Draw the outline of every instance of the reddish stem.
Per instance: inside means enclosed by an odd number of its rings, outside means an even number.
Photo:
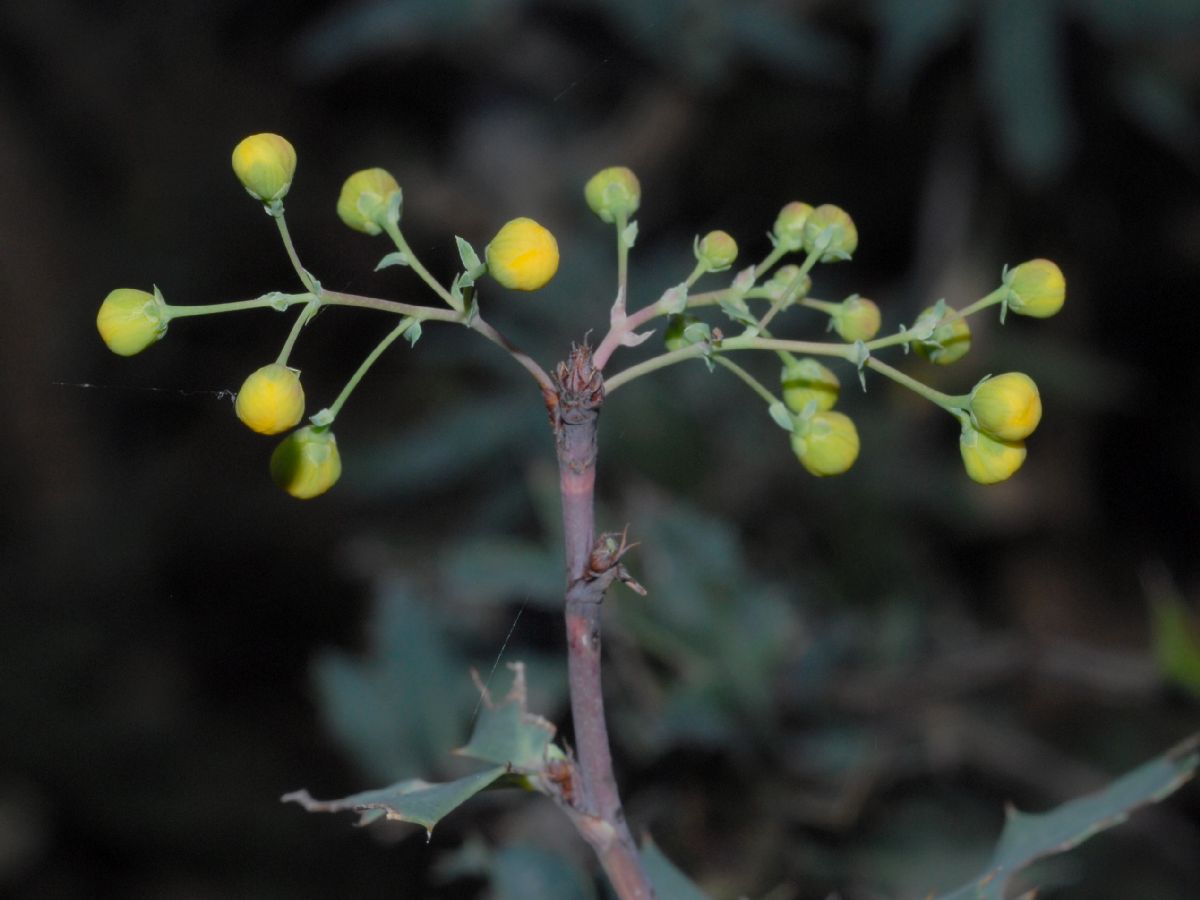
[[[605,590],[622,570],[615,560],[598,570],[592,559],[595,548],[593,503],[595,476],[597,419],[604,392],[601,373],[593,367],[591,347],[574,347],[568,362],[560,364],[556,372],[556,396],[548,402],[557,448],[563,509],[567,586],[565,611],[568,651],[569,684],[577,759],[573,797],[564,804],[579,832],[593,847],[620,900],[651,900],[655,895],[626,822],[614,776],[604,710],[601,677],[601,608]]]

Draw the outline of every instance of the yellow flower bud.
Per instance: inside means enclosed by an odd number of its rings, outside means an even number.
[[[881,314],[879,308],[873,301],[855,295],[843,301],[832,315],[833,328],[847,342],[870,340],[877,334],[881,326]]]
[[[772,233],[778,245],[790,251],[798,251],[803,247],[805,222],[814,209],[811,205],[798,201],[792,201],[785,205],[778,215],[773,227]]]
[[[840,383],[836,375],[828,368],[813,358],[802,358],[786,366],[781,373],[784,403],[794,412],[802,413],[811,401],[818,411],[829,410],[834,406],[839,395]]]
[[[780,300],[786,291],[791,287],[797,276],[801,277],[795,292],[794,299],[799,299],[807,296],[812,284],[812,278],[806,274],[800,276],[800,267],[795,265],[785,265],[776,270],[769,281],[763,287],[770,299],[774,301]]]
[[[247,377],[236,397],[235,410],[239,419],[252,430],[261,434],[273,435],[287,430],[298,424],[304,414],[305,398],[298,371],[281,364],[276,363],[261,367]]]
[[[343,184],[337,203],[337,213],[344,223],[352,229],[372,235],[377,235],[381,232],[391,198],[400,192],[400,188],[394,177],[383,168],[372,168],[354,172]]]
[[[335,438],[332,432],[309,425],[294,431],[277,446],[270,460],[271,476],[278,486],[299,499],[309,499],[325,492],[335,484],[341,473],[341,462]]]
[[[641,191],[640,184],[635,174],[628,167],[616,166],[601,170],[589,179],[584,188],[585,199],[590,209],[605,223],[614,223],[619,215],[623,214],[627,221],[639,208]]]
[[[857,248],[858,236],[856,227],[850,216],[838,206],[830,204],[823,204],[812,211],[806,218],[803,228],[803,249],[807,252],[822,251],[818,261],[826,263],[850,259]]]
[[[947,306],[929,338],[923,341],[913,341],[912,346],[920,356],[938,365],[950,365],[965,356],[969,350],[971,341],[971,334],[969,323],[952,308]],[[930,307],[921,313],[918,321],[935,314],[935,307]]]
[[[859,437],[853,422],[849,417],[839,412],[830,410],[817,412],[807,421],[799,421],[791,439],[793,450],[804,467],[812,474],[820,477],[844,473],[852,466],[858,455],[860,447]]]
[[[123,356],[135,355],[160,339],[166,333],[167,323],[163,314],[161,301],[156,295],[136,289],[121,288],[111,291],[102,303],[96,319],[97,328],[104,342],[113,352]]]
[[[1042,414],[1042,405],[1037,387],[1030,377],[1021,372],[1011,372],[985,379],[973,389],[969,403],[969,409],[979,429],[1004,441],[1021,441],[1033,433],[1040,421]]]
[[[485,253],[489,272],[495,280],[507,288],[528,291],[540,289],[552,279],[558,269],[559,255],[557,243],[552,233],[530,218],[517,218],[506,223],[487,246]]]
[[[232,155],[232,166],[237,177],[252,196],[266,203],[281,199],[287,194],[294,176],[297,161],[294,148],[285,138],[273,133],[261,133],[244,138],[235,148]]]
[[[1025,461],[1027,451],[1023,441],[1006,441],[981,432],[970,424],[965,423],[960,438],[960,451],[967,473],[971,479],[981,484],[993,484],[1009,479]]]
[[[738,247],[734,238],[724,231],[714,230],[705,235],[698,243],[695,249],[697,260],[706,266],[707,270],[711,272],[716,272],[728,269],[736,259],[738,254]]]
[[[1007,301],[1008,309],[1018,314],[1041,318],[1050,317],[1061,309],[1065,301],[1065,278],[1059,267],[1049,259],[1035,259],[1018,265],[1008,272],[1005,279],[1010,291]]]

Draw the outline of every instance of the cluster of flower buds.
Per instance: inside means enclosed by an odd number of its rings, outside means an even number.
[[[699,277],[730,270],[739,258],[739,245],[727,231],[713,230],[694,241],[695,269],[686,280],[634,315],[626,312],[627,255],[636,238],[642,186],[631,169],[617,165],[597,172],[584,186],[587,207],[617,231],[620,284],[608,334],[597,350],[598,370],[617,346],[635,346],[650,335],[633,329],[656,315],[669,315],[665,355],[630,368],[609,381],[611,386],[663,365],[698,356],[733,371],[767,402],[770,416],[790,433],[791,447],[804,468],[818,477],[845,473],[859,456],[860,444],[854,421],[834,407],[841,391],[837,375],[815,357],[837,357],[856,366],[860,379],[868,367],[917,391],[954,414],[961,423],[960,450],[968,475],[982,484],[1009,478],[1025,461],[1025,440],[1040,422],[1042,408],[1037,386],[1018,371],[984,379],[969,394],[957,397],[939,393],[874,358],[873,350],[903,343],[929,362],[944,366],[963,358],[971,346],[968,316],[995,303],[1005,312],[1041,318],[1055,314],[1063,306],[1066,282],[1056,264],[1039,258],[1004,271],[1000,289],[958,311],[939,301],[899,334],[878,339],[882,315],[874,301],[855,294],[836,302],[811,297],[813,266],[850,260],[858,248],[858,228],[839,206],[791,201],[779,211],[770,234],[772,250],[764,260],[736,273],[728,289],[696,295],[689,293]],[[272,293],[253,300],[203,306],[171,307],[159,292],[125,288],[112,291],[103,301],[95,322],[103,340],[114,353],[131,357],[160,340],[175,317],[304,304],[276,361],[258,368],[246,378],[235,398],[236,417],[257,434],[286,435],[271,456],[270,469],[274,481],[294,497],[309,498],[327,491],[340,477],[341,463],[332,425],[346,398],[379,355],[400,335],[415,343],[423,322],[432,319],[479,327],[475,284],[486,273],[506,289],[529,292],[544,288],[559,270],[559,246],[552,232],[531,218],[520,217],[504,223],[480,255],[463,238],[456,238],[463,269],[447,289],[422,267],[400,231],[403,191],[390,171],[376,167],[355,171],[344,181],[336,202],[336,214],[350,229],[371,236],[386,234],[396,246],[378,266],[408,265],[451,309],[444,310],[328,292],[300,265],[285,224],[283,204],[295,177],[297,158],[292,144],[276,133],[250,135],[235,146],[231,161],[237,179],[274,219],[305,293]],[[299,370],[287,363],[299,333],[324,304],[368,306],[400,313],[402,320],[362,363],[333,404],[319,411],[303,426],[306,401]],[[793,306],[821,311],[842,343],[791,342],[773,338],[767,328],[777,314]],[[728,350],[772,350],[781,358],[780,399],[725,354]],[[731,339],[692,314],[703,306],[717,306],[745,331]],[[747,301],[769,300],[769,310],[756,316]],[[518,354],[489,326],[476,329]],[[801,262],[778,265],[790,253],[803,256]],[[526,357],[518,357],[529,368],[538,368]]]

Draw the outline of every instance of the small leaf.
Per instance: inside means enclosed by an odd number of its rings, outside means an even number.
[[[422,336],[422,327],[420,321],[414,320],[411,326],[405,331],[404,336],[411,346],[415,346],[417,342]]]
[[[710,343],[712,340],[712,330],[708,323],[704,322],[693,322],[685,327],[682,334],[683,339],[685,343],[691,345],[699,343]]]
[[[495,706],[486,687],[476,681],[482,697],[482,708],[471,737],[466,745],[454,751],[456,754],[499,764],[518,771],[535,772],[543,769],[547,748],[555,734],[555,727],[542,717],[529,713],[526,708],[527,696],[524,665],[518,662],[507,664],[514,674],[511,689],[501,704]]]
[[[375,271],[379,271],[385,268],[393,266],[406,266],[409,264],[406,255],[401,251],[397,250],[386,254],[375,267]]]
[[[389,195],[388,205],[385,214],[387,220],[393,225],[398,225],[403,199],[403,192],[398,186],[395,191]]]
[[[635,221],[631,221],[622,232],[621,240],[626,248],[632,248],[635,244],[638,234],[638,223]]]
[[[776,401],[768,406],[768,411],[773,421],[786,431],[790,432],[794,432],[795,428],[795,424],[791,415],[786,405],[780,401]]]
[[[456,235],[455,239],[461,261],[466,272],[471,272],[480,267],[481,261],[476,252],[468,241]]]
[[[739,294],[743,294],[751,289],[756,281],[755,266],[751,265],[739,272],[735,277],[731,285],[734,291]]]
[[[658,897],[664,900],[709,900],[708,896],[704,893],[666,857],[652,840],[647,837],[644,841],[641,850],[641,856],[646,873],[653,884]]]
[[[319,427],[326,426],[332,423],[334,418],[331,412],[328,408],[323,408],[313,415],[309,417],[309,421],[315,426]]]
[[[286,311],[289,307],[289,298],[281,292],[275,291],[264,295],[273,310],[280,311]]]
[[[630,347],[635,347],[642,344],[654,334],[654,330],[650,330],[641,333],[627,332],[623,334],[620,340],[621,346]]]
[[[366,825],[383,818],[420,825],[430,833],[439,821],[467,800],[505,778],[508,773],[504,766],[496,766],[480,772],[448,783],[433,784],[417,779],[401,781],[386,788],[361,792],[338,800],[326,801],[314,800],[307,790],[300,790],[283,795],[281,802],[296,802],[310,812],[329,812],[354,811],[360,814],[359,825]],[[512,780],[508,778],[502,786],[509,786]]]

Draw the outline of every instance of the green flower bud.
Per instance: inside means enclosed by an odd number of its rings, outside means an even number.
[[[938,365],[950,365],[965,356],[970,349],[971,335],[969,323],[952,308],[947,306],[928,339],[923,341],[914,341],[910,344],[920,356]],[[935,307],[930,307],[921,313],[918,322],[933,317],[936,311]]]
[[[1006,274],[1005,281],[1010,291],[1007,300],[1007,308],[1015,313],[1040,318],[1050,317],[1061,309],[1065,301],[1065,278],[1059,267],[1049,259],[1035,259],[1016,266]]]
[[[616,166],[604,169],[592,176],[585,185],[584,194],[588,207],[605,223],[614,223],[619,215],[623,215],[627,222],[639,207],[641,193],[640,184],[635,174],[628,167]]]
[[[832,323],[835,330],[845,341],[849,342],[870,340],[877,334],[881,326],[881,314],[877,305],[871,300],[854,295],[843,301],[832,315]]]
[[[800,274],[800,267],[796,265],[785,265],[775,271],[769,281],[764,284],[764,289],[771,300],[776,301],[780,300]],[[801,278],[793,299],[797,300],[806,296],[811,288],[812,279],[806,272]]]
[[[719,230],[714,230],[701,238],[695,248],[695,254],[698,261],[706,266],[708,272],[717,272],[727,270],[736,259],[738,254],[738,249],[735,239],[726,232]]]
[[[993,484],[1009,479],[1025,461],[1027,451],[1023,441],[1008,441],[999,439],[978,430],[968,422],[964,424],[960,438],[960,450],[964,465],[970,478],[980,484]]]
[[[557,243],[552,233],[534,220],[527,218],[517,218],[506,223],[487,246],[485,252],[489,272],[495,280],[507,288],[525,291],[539,290],[552,279],[559,265],[559,253]]]
[[[809,204],[797,201],[792,201],[785,205],[778,214],[773,227],[772,234],[778,245],[790,251],[798,251],[803,247],[805,223],[809,216],[813,211],[813,207]]]
[[[237,177],[252,196],[266,203],[281,199],[287,194],[294,176],[297,160],[293,146],[284,138],[276,134],[264,133],[250,136],[238,143],[232,154],[232,166]]]
[[[1037,387],[1030,377],[1021,372],[1011,372],[986,379],[976,386],[970,395],[969,408],[979,429],[1003,441],[1021,441],[1034,432],[1042,417],[1042,405]]]
[[[335,484],[341,473],[341,462],[335,438],[332,432],[309,425],[294,431],[277,446],[271,457],[270,464],[271,475],[276,484],[288,493],[300,499],[309,499],[325,492]]]
[[[784,403],[795,413],[802,413],[810,402],[815,404],[816,410],[821,411],[832,409],[839,395],[840,383],[836,375],[828,368],[813,358],[802,358],[786,366],[781,373]]]
[[[821,251],[820,262],[826,263],[850,259],[857,248],[858,236],[856,227],[850,216],[841,208],[831,204],[823,204],[811,212],[805,220],[803,228],[803,248],[806,252]]]
[[[799,420],[791,438],[792,448],[803,466],[812,474],[820,477],[841,474],[848,470],[856,460],[860,447],[859,437],[853,422],[849,417],[839,412],[829,410],[817,412],[807,420]]]
[[[122,356],[135,355],[160,339],[166,333],[167,323],[161,299],[154,294],[135,289],[122,288],[111,291],[102,303],[95,322],[100,335],[110,350]]]
[[[664,334],[664,345],[668,350],[673,351],[689,346],[689,342],[684,338],[684,331],[690,326],[699,322],[697,318],[691,315],[683,314],[676,314],[669,317],[667,327]]]
[[[343,184],[337,203],[337,214],[349,228],[371,235],[378,235],[382,230],[390,203],[394,195],[400,194],[400,188],[394,177],[383,168],[372,168],[354,172]]]
[[[252,430],[260,434],[273,435],[289,430],[299,423],[303,415],[305,404],[305,398],[298,371],[281,364],[275,363],[260,368],[247,377],[236,397],[235,410],[238,418]]]

